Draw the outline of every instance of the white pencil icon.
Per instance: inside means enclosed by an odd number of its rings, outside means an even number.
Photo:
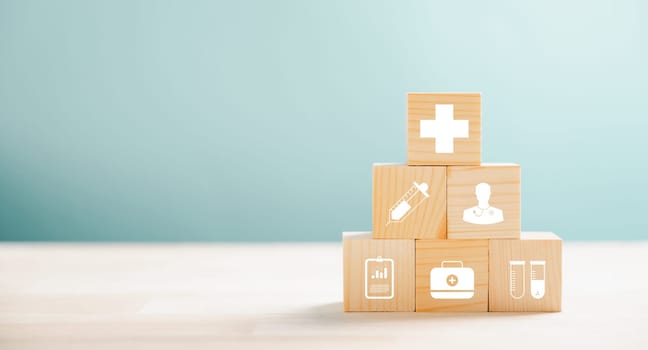
[[[393,222],[400,222],[406,218],[411,213],[426,199],[430,196],[427,191],[429,187],[427,183],[424,182],[420,184],[414,181],[413,184],[408,190],[392,207],[389,212],[389,218],[387,224],[388,225]]]

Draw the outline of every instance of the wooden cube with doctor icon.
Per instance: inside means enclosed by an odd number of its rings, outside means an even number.
[[[447,239],[516,239],[520,237],[521,223],[520,176],[520,166],[516,164],[482,164],[478,166],[455,166],[447,168]]]
[[[415,240],[373,240],[371,232],[343,232],[343,262],[344,278],[343,282],[344,296],[344,311],[404,311],[411,312],[415,311]]]
[[[489,251],[489,311],[518,312],[556,312],[561,311],[562,277],[562,240],[556,234],[549,232],[522,232],[520,239],[514,239],[490,240]]]
[[[408,166],[404,164],[376,163],[373,167],[373,205],[372,214],[373,238],[378,239],[446,239],[446,166]]]

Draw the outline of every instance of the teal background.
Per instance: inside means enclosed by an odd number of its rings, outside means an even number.
[[[644,1],[350,1],[0,1],[0,240],[166,241],[300,241],[339,240],[342,230],[371,230],[371,162],[405,162],[406,92],[411,91],[481,91],[483,95],[483,161],[516,162],[522,165],[523,230],[553,230],[567,239],[592,240],[646,239],[647,162],[648,4]]]

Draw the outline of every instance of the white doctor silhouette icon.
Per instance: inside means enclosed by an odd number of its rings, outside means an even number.
[[[477,206],[464,210],[463,221],[474,224],[487,225],[499,223],[503,221],[503,211],[497,208],[490,206],[489,202],[491,195],[491,186],[486,183],[480,183],[475,187],[475,192],[478,202]]]

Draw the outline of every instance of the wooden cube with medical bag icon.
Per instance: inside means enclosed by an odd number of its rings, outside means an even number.
[[[562,284],[562,240],[552,232],[522,232],[520,239],[490,240],[489,255],[489,311],[520,312],[556,312],[561,311]]]
[[[440,166],[409,166],[402,164],[373,164],[373,207],[372,211],[373,231],[373,238],[378,239],[446,239],[446,167]]]
[[[483,164],[476,166],[453,166],[447,168],[447,239],[519,239],[521,229],[520,166],[516,164]]]
[[[488,263],[489,240],[416,240],[416,312],[441,311],[468,311],[472,312],[483,311],[488,311],[489,268]]]
[[[343,238],[344,302],[344,311],[404,311],[413,312],[415,307],[414,282],[415,261],[414,256],[415,240],[373,240],[370,232],[344,232]]]
[[[479,165],[481,161],[481,93],[409,93],[407,97],[407,165]]]

